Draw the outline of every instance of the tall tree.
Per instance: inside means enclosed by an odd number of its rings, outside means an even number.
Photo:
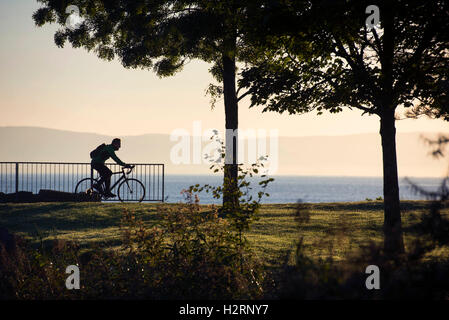
[[[265,56],[243,70],[240,84],[251,91],[251,106],[264,105],[263,111],[289,112],[290,114],[303,113],[315,110],[320,114],[325,110],[335,113],[347,108],[357,108],[368,114],[379,116],[383,163],[384,213],[384,248],[387,253],[400,253],[404,251],[401,220],[396,149],[395,111],[400,107],[426,107],[433,109],[447,108],[447,83],[449,72],[449,50],[448,31],[449,25],[448,0],[427,1],[378,0],[374,4],[379,8],[380,24],[373,28],[372,12],[365,9],[374,3],[360,0],[306,1],[273,0],[267,2],[264,8],[267,18],[264,24],[257,27],[265,31],[253,39]]]
[[[214,0],[193,1],[173,0],[169,1],[153,0],[73,0],[69,2],[62,0],[37,0],[43,5],[32,15],[37,26],[56,22],[62,27],[54,36],[56,45],[62,48],[67,41],[75,48],[81,47],[94,52],[102,59],[111,60],[117,57],[126,68],[152,69],[160,76],[170,76],[181,70],[185,63],[194,59],[199,59],[212,64],[210,71],[215,78],[221,82],[221,86],[212,86],[210,92],[224,95],[227,163],[225,167],[224,190],[224,203],[234,206],[238,205],[237,188],[237,145],[238,113],[238,101],[242,98],[237,95],[236,84],[236,62],[245,60],[250,56],[245,43],[246,33],[252,31],[244,26],[259,1],[247,1],[243,2],[235,0],[224,1]],[[80,23],[66,24],[69,14],[74,9],[79,10],[80,19],[71,21]]]

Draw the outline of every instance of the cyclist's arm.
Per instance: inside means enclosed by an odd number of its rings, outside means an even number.
[[[126,166],[126,163],[125,163],[119,159],[113,150],[108,150],[111,157],[116,163],[122,166]]]

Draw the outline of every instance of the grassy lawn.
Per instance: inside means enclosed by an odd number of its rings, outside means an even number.
[[[382,228],[383,218],[383,201],[378,201],[365,202],[312,204],[304,204],[301,213],[310,212],[310,221],[300,228],[295,220],[297,204],[270,204],[262,205],[259,220],[255,222],[247,236],[259,258],[268,263],[275,265],[280,263],[288,250],[294,250],[301,235],[309,253],[313,257],[325,257],[331,252],[334,259],[341,260],[354,249],[371,241],[381,242],[383,238]],[[51,240],[56,238],[77,241],[83,245],[94,243],[116,248],[120,245],[119,225],[122,211],[126,208],[131,210],[149,226],[161,221],[160,206],[177,206],[177,204],[132,204],[110,203],[32,203],[30,204],[0,204],[0,225],[16,233],[29,239],[36,245],[43,241]],[[403,201],[402,205],[405,245],[418,236],[413,230],[413,225],[417,223],[420,215],[427,212],[428,203],[424,201]],[[440,248],[436,255],[449,254],[448,248]],[[210,206],[202,205],[204,211],[210,210]],[[447,209],[443,214],[449,214]]]

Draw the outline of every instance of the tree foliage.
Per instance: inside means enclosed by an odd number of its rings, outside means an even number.
[[[245,34],[248,30],[244,22],[250,19],[251,8],[257,5],[257,1],[209,1],[154,1],[142,0],[138,1],[122,0],[115,1],[101,0],[74,0],[69,2],[62,0],[37,0],[43,5],[34,13],[33,18],[37,26],[42,26],[47,23],[58,23],[61,27],[54,36],[55,44],[61,48],[68,42],[75,48],[81,47],[93,52],[101,59],[110,60],[118,58],[125,68],[153,69],[159,76],[170,76],[181,70],[185,64],[194,59],[199,59],[212,64],[210,71],[218,81],[222,81],[221,59],[223,54],[234,54],[240,62],[249,57],[245,41]],[[66,27],[66,21],[69,15],[66,10],[69,4],[79,7],[82,23],[75,29]],[[235,52],[227,52],[224,39],[229,36],[236,36],[238,44]]]
[[[365,23],[368,15],[364,12],[370,1],[277,1],[277,7],[266,7],[267,11],[276,12],[268,23],[271,34],[254,40],[266,54],[255,64],[251,65],[242,72],[241,86],[251,89],[251,106],[264,105],[264,111],[287,112],[291,114],[308,112],[314,110],[321,114],[325,109],[331,112],[341,112],[344,107],[360,109],[369,114],[379,114],[388,106],[419,107],[425,106],[435,109],[447,108],[448,102],[449,66],[449,42],[447,30],[449,26],[449,5],[447,1],[377,1],[380,11],[380,25],[370,30]]]

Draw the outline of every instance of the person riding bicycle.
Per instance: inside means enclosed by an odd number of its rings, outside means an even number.
[[[104,196],[109,197],[115,197],[116,195],[111,192],[110,189],[112,172],[105,164],[106,160],[111,158],[118,164],[126,168],[132,168],[132,166],[125,163],[118,158],[115,152],[119,150],[121,146],[121,140],[118,138],[113,139],[111,144],[107,145],[103,143],[102,145],[98,146],[95,150],[91,152],[91,167],[99,173],[101,177],[97,184],[93,184],[94,188],[101,192],[101,186],[104,181],[105,185]]]

